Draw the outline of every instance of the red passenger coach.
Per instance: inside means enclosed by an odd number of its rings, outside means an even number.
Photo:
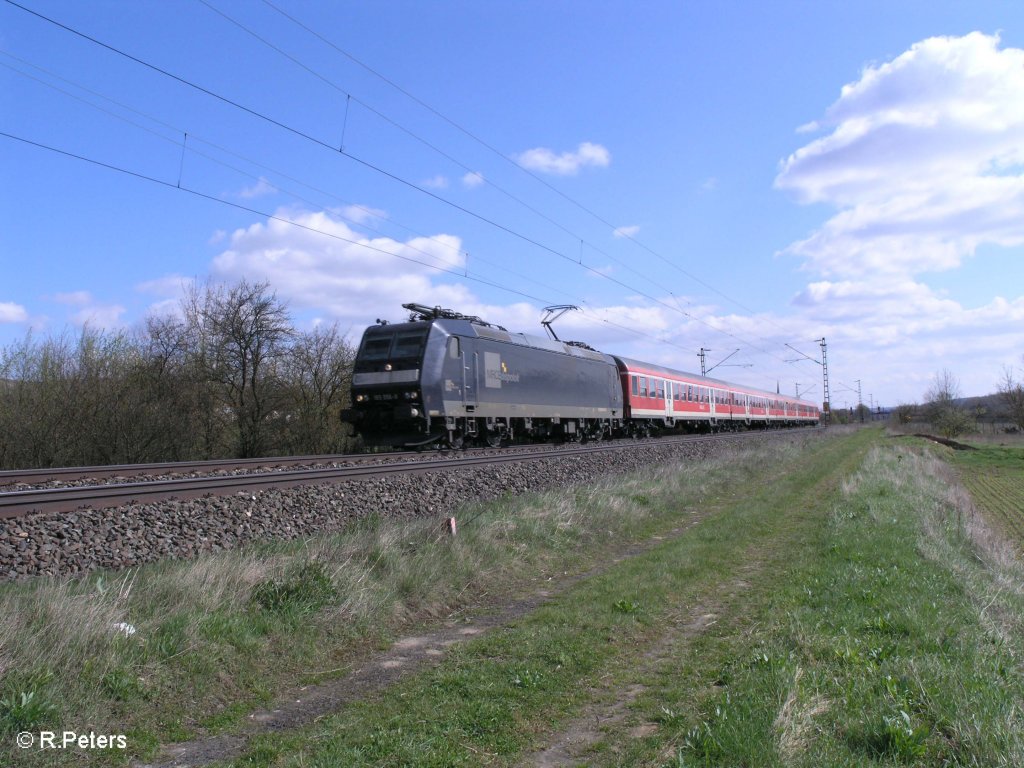
[[[781,426],[818,423],[820,414],[816,405],[810,402],[727,382],[620,357],[614,357],[619,370],[624,396],[624,418],[637,431],[681,430]]]

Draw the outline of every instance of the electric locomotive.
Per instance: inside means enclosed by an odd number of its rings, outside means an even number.
[[[365,330],[356,358],[352,383],[352,405],[342,417],[353,424],[368,445],[444,445],[458,448],[468,443],[496,446],[516,438],[581,440],[608,437],[622,429],[623,395],[615,359],[582,345],[511,332],[502,327],[449,310],[415,304],[402,305],[411,312],[409,322],[391,324],[381,321]]]

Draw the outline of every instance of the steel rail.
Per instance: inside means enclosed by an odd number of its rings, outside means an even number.
[[[183,500],[245,492],[250,493],[271,489],[357,480],[396,474],[413,474],[469,468],[491,464],[502,464],[532,461],[547,458],[568,458],[596,452],[637,449],[640,444],[633,441],[621,441],[580,446],[556,451],[549,450],[511,453],[500,453],[481,456],[464,455],[454,459],[440,458],[428,461],[398,462],[360,466],[336,467],[164,480],[27,490],[0,493],[0,520],[20,517],[33,513],[70,512],[83,508],[97,509],[166,500]],[[740,440],[772,432],[742,432],[738,433],[661,438],[656,445],[719,440]]]
[[[68,481],[126,476],[242,469],[254,467],[277,467],[345,461],[370,461],[376,459],[417,455],[417,452],[376,453],[308,455],[304,456],[287,456],[241,459],[209,460],[118,465],[106,465],[48,468],[25,470],[0,470],[0,487],[19,483],[36,484],[54,481]]]

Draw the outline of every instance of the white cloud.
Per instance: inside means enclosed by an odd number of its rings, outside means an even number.
[[[134,287],[137,292],[154,296],[159,298],[148,306],[146,312],[147,316],[174,316],[178,317],[182,316],[181,300],[188,290],[195,282],[195,278],[187,278],[176,274],[173,274],[136,284]]]
[[[181,296],[184,290],[194,282],[194,278],[189,278],[176,274],[171,274],[162,277],[136,284],[135,290],[142,293],[165,297],[172,297]]]
[[[465,305],[470,292],[461,285],[447,283],[449,276],[430,267],[459,271],[465,264],[460,238],[441,233],[432,237],[416,237],[404,242],[381,236],[368,237],[326,212],[279,212],[275,216],[289,219],[299,226],[275,219],[235,231],[231,236],[230,247],[214,259],[211,271],[215,278],[229,279],[268,280],[274,289],[296,309],[314,310],[320,315],[344,322],[359,323],[377,317],[397,318],[402,303],[413,302],[459,307]]]
[[[444,189],[448,187],[449,181],[447,177],[439,174],[423,182],[423,186],[424,186],[430,189]]]
[[[754,362],[753,369],[722,368],[715,375],[773,391],[777,379],[788,393],[798,380],[803,388],[817,384],[810,396],[821,396],[820,368],[808,361],[786,366],[779,359],[793,357],[782,345],[786,341],[814,355],[818,350],[810,339],[823,335],[828,338],[834,388],[862,377],[868,393],[888,404],[920,399],[934,371],[945,366],[960,374],[965,393],[990,392],[1002,365],[1019,363],[1017,350],[1024,348],[1024,297],[997,298],[976,307],[966,306],[910,277],[881,282],[870,278],[816,279],[795,297],[787,314],[730,315],[696,297],[665,297],[663,306],[640,298],[609,304],[583,303],[581,312],[568,312],[554,326],[560,338],[584,341],[600,350],[691,371],[700,370],[695,349],[710,346],[715,362],[738,346],[744,349],[732,362]],[[292,212],[291,217],[307,230],[272,219],[232,233],[229,247],[215,258],[211,271],[214,279],[268,280],[278,295],[310,320],[339,323],[355,332],[372,319],[404,320],[403,302],[445,306],[504,326],[510,330],[541,335],[542,308],[526,302],[498,304],[481,299],[461,278],[387,255],[392,253],[459,271],[465,262],[459,237],[446,234],[404,241],[364,235],[327,212]],[[837,390],[833,398],[838,408],[850,393]]]
[[[613,236],[617,238],[631,238],[640,232],[640,226],[636,225],[631,225],[629,226],[619,227],[613,230]]]
[[[269,195],[277,192],[277,189],[265,178],[261,176],[254,184],[239,191],[238,196],[243,199],[252,199]]]
[[[557,175],[575,175],[582,167],[606,167],[610,164],[611,158],[610,152],[603,146],[589,142],[582,142],[575,151],[556,154],[553,150],[545,148],[536,148],[528,150],[515,157],[516,161],[523,167],[530,170]]]
[[[84,305],[92,302],[93,298],[90,292],[83,290],[79,291],[58,293],[53,296],[53,300],[58,303],[70,305]]]
[[[126,312],[126,308],[118,304],[106,304],[98,302],[90,292],[85,290],[57,293],[51,297],[53,301],[77,309],[73,312],[70,308],[66,319],[76,326],[87,325],[94,328],[107,329],[117,328],[124,325],[121,317]]]
[[[0,323],[15,323],[26,322],[28,319],[28,315],[24,306],[11,302],[0,302]]]
[[[478,172],[468,172],[461,179],[463,185],[470,189],[475,188],[483,184],[485,180],[483,175]]]
[[[70,319],[75,325],[82,326],[87,325],[93,328],[110,329],[122,326],[121,316],[126,312],[125,307],[118,305],[93,305],[85,308],[71,315]]]
[[[866,67],[859,80],[843,87],[839,98],[827,111],[824,118],[805,128],[832,131],[802,147],[783,162],[775,186],[792,192],[802,202],[831,204],[840,210],[818,230],[788,250],[804,258],[808,267],[826,276],[857,278],[872,274],[907,275],[956,267],[984,243],[1007,247],[1024,244],[1024,50],[1000,47],[1000,38],[975,32],[961,38],[937,37],[922,41],[888,63]]]
[[[975,32],[961,37],[935,37],[917,43],[890,61],[866,66],[857,80],[843,87],[838,98],[821,117],[798,128],[798,135],[816,134],[781,164],[775,187],[792,193],[799,202],[831,205],[836,211],[816,229],[784,252],[799,257],[814,279],[792,299],[793,319],[835,342],[841,381],[864,377],[888,402],[920,400],[935,371],[946,367],[960,376],[966,395],[993,392],[1002,365],[1020,365],[1019,349],[1024,348],[1024,291],[1017,286],[1018,270],[996,262],[1024,244],[1024,50],[1002,47],[1000,38]],[[992,260],[990,296],[968,302],[951,296],[958,286],[939,291],[927,283],[929,273],[957,270],[971,257]],[[986,286],[972,285],[972,295]]]
[[[387,220],[387,214],[384,210],[362,205],[351,205],[337,209],[332,209],[331,213],[336,213],[340,216],[353,222],[359,224],[364,224],[369,222]]]

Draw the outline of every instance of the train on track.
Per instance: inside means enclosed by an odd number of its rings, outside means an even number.
[[[472,444],[497,446],[511,442],[554,440],[581,441],[696,431],[817,425],[821,414],[815,403],[600,352],[582,344],[511,332],[483,320],[438,307],[404,304],[411,314],[408,322],[391,324],[381,321],[365,330],[354,363],[351,407],[342,413],[368,445],[461,447]]]

